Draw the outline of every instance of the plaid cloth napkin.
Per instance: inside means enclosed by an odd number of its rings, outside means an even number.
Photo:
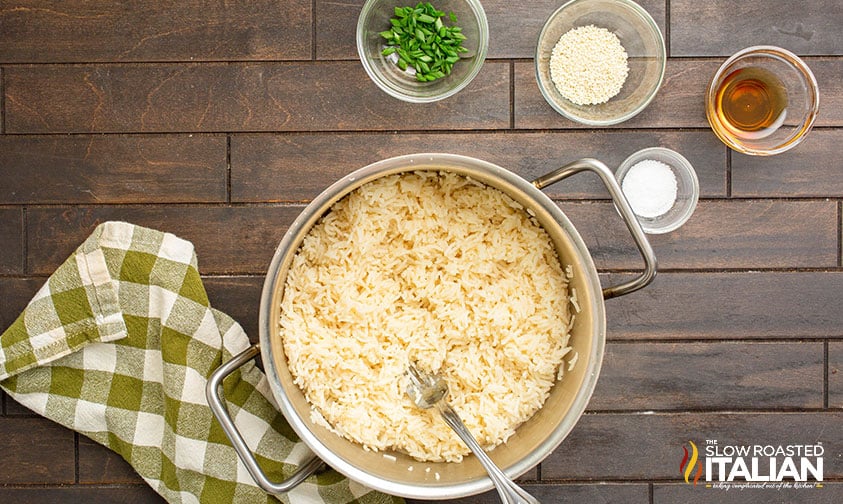
[[[278,502],[256,487],[211,412],[204,395],[206,380],[214,369],[250,345],[242,328],[226,315],[211,308],[199,275],[193,245],[172,235],[124,223],[103,223],[47,281],[16,321],[0,337],[0,385],[14,399],[39,414],[87,436],[119,453],[165,500],[174,503]],[[251,362],[226,379],[224,385],[229,411],[270,479],[281,481],[309,454],[276,408],[264,374]],[[312,477],[280,499],[288,502],[380,503],[401,501],[366,489],[331,470]]]

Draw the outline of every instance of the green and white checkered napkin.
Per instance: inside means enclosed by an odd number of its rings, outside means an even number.
[[[124,223],[110,222],[101,225],[47,281],[17,320],[0,337],[0,384],[13,398],[39,414],[87,436],[119,453],[166,501],[185,503],[277,502],[255,485],[208,407],[204,392],[207,379],[214,369],[250,345],[242,328],[226,315],[211,308],[199,275],[193,245],[172,235]],[[309,454],[276,408],[264,375],[252,362],[231,375],[224,383],[227,404],[236,424],[271,480],[281,481]],[[397,502],[394,498],[374,492],[329,471],[313,476],[280,499],[293,502],[368,503]]]

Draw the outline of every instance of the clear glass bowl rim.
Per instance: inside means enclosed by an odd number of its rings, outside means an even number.
[[[681,154],[671,149],[664,147],[648,147],[635,152],[622,161],[615,173],[615,177],[620,185],[629,169],[633,166],[633,160],[654,159],[653,154],[658,154],[664,157],[675,159],[679,163],[670,163],[675,170],[682,171],[688,174],[691,182],[691,191],[688,197],[689,203],[679,217],[669,224],[664,226],[653,227],[651,223],[644,222],[639,217],[639,222],[646,233],[651,234],[662,234],[676,230],[689,220],[696,208],[698,202],[700,189],[698,177],[692,164]]]
[[[548,17],[539,34],[536,45],[536,50],[534,58],[536,79],[540,91],[546,101],[552,108],[565,117],[573,121],[590,126],[608,126],[627,121],[645,109],[654,98],[660,89],[665,75],[667,58],[666,46],[662,32],[648,11],[632,0],[604,0],[624,5],[628,7],[640,16],[656,35],[659,47],[660,73],[656,84],[645,100],[634,109],[620,116],[605,120],[593,120],[575,115],[560,107],[541,84],[540,71],[540,56],[541,40],[544,39],[551,22],[560,12],[574,4],[590,2],[594,0],[570,0],[559,7]]]
[[[751,155],[774,155],[787,151],[802,142],[814,125],[819,109],[819,88],[813,72],[801,58],[789,50],[777,46],[767,45],[758,45],[745,48],[737,52],[724,61],[720,66],[709,83],[706,93],[705,109],[708,122],[717,137],[730,148],[738,152]],[[762,149],[752,148],[738,144],[728,137],[720,133],[714,125],[716,118],[712,117],[718,84],[724,74],[735,62],[748,56],[773,56],[785,61],[791,65],[803,76],[811,98],[812,106],[809,110],[808,115],[798,133],[776,147]]]
[[[356,44],[359,58],[366,72],[372,81],[383,91],[394,98],[413,103],[428,103],[438,101],[454,95],[468,85],[480,71],[485,61],[489,43],[489,32],[488,21],[483,6],[479,0],[461,0],[471,8],[477,19],[479,29],[478,33],[479,37],[477,50],[471,71],[457,85],[438,94],[426,96],[418,96],[405,93],[389,85],[387,80],[380,75],[369,62],[364,50],[365,44],[364,20],[379,0],[366,0],[359,14],[356,29]],[[418,3],[408,0],[407,5]]]

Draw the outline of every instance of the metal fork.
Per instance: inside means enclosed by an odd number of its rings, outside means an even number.
[[[442,376],[424,373],[411,364],[408,369],[409,383],[406,390],[407,394],[418,407],[425,409],[436,407],[444,420],[470,449],[484,467],[495,486],[503,504],[539,504],[539,501],[507,477],[503,472],[491,459],[482,448],[455,411],[445,399],[449,390],[447,382]]]

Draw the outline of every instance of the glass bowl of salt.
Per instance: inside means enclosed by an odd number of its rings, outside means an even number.
[[[699,196],[699,185],[696,173],[690,162],[680,154],[670,149],[659,147],[653,147],[640,150],[631,155],[623,161],[617,170],[615,176],[643,229],[647,234],[661,234],[676,230],[690,218],[696,207]]]

